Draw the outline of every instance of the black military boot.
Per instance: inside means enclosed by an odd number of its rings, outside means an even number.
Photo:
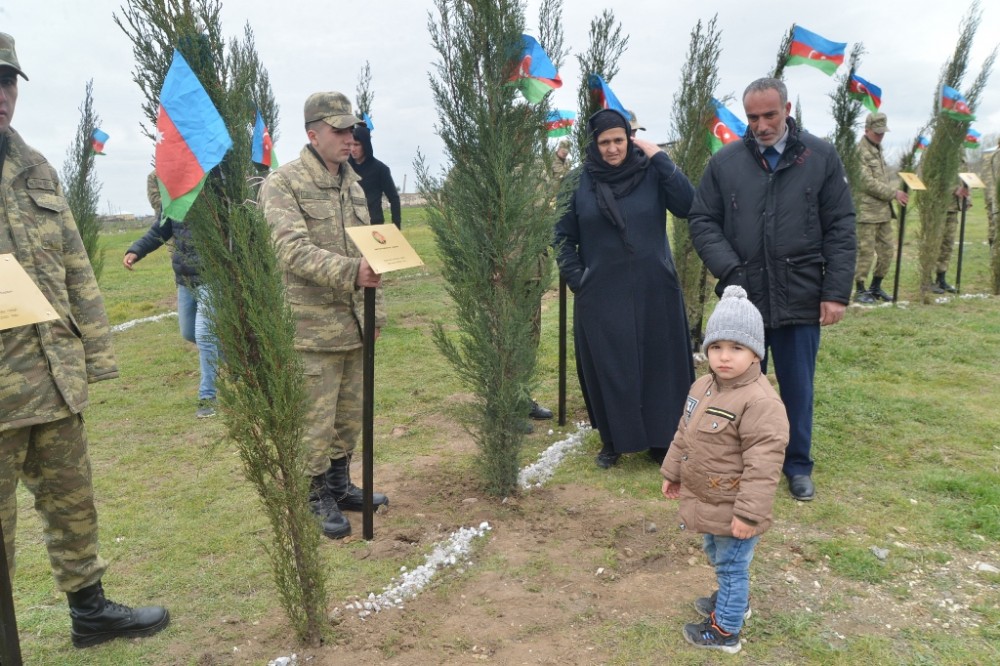
[[[938,287],[944,292],[954,293],[958,293],[958,289],[946,282],[945,277],[945,272],[938,272],[936,282]]]
[[[90,647],[119,637],[128,638],[150,636],[167,627],[169,623],[169,613],[166,608],[158,606],[133,608],[105,599],[102,585],[99,581],[78,591],[67,593],[72,623],[71,634],[73,645],[78,648]]]
[[[363,511],[363,490],[351,482],[349,470],[350,462],[350,455],[337,459],[331,459],[331,465],[326,474],[326,481],[328,490],[332,495],[340,510]],[[373,491],[373,506],[376,511],[380,505],[388,505],[389,501],[386,495]]]
[[[883,278],[875,276],[872,281],[869,291],[870,295],[874,298],[886,302],[892,302],[893,300],[892,296],[890,295],[881,288]]]
[[[334,497],[327,487],[326,474],[321,474],[312,477],[311,482],[309,499],[311,511],[320,519],[324,535],[332,539],[339,539],[351,535],[351,527],[349,521],[341,512]]]
[[[875,297],[865,289],[863,281],[859,280],[856,283],[856,291],[854,299],[856,303],[867,305],[875,304],[876,302]]]

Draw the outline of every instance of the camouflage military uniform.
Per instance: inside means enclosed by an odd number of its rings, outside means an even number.
[[[988,218],[988,241],[992,245],[996,239],[997,225],[1000,214],[1000,204],[997,200],[997,185],[1000,180],[1000,158],[997,157],[1000,152],[1000,145],[998,149],[987,155],[983,161],[983,170],[982,179],[985,186],[985,196]]]
[[[296,323],[295,345],[303,360],[309,403],[304,439],[310,451],[306,466],[309,476],[322,475],[330,466],[330,461],[352,453],[361,430],[362,390],[362,345],[364,290],[355,285],[362,256],[343,230],[347,227],[369,224],[368,204],[355,172],[343,164],[338,175],[332,174],[308,145],[303,148],[298,159],[280,167],[266,179],[258,200],[272,232],[288,300]],[[386,318],[380,288],[376,300],[376,327],[385,326]]]
[[[857,213],[857,232],[858,250],[855,281],[866,281],[874,259],[875,263],[873,277],[883,278],[889,271],[895,247],[892,225],[895,214],[892,205],[897,189],[889,184],[889,178],[880,146],[863,136],[858,143],[858,151],[860,166],[860,198]]]
[[[963,198],[957,195],[952,195],[952,204],[947,211],[942,242],[936,262],[936,273],[942,274],[947,272],[954,245],[960,211],[962,207]],[[969,199],[965,197],[965,204],[968,209],[970,203]]]
[[[12,253],[59,314],[59,319],[0,331],[0,512],[9,567],[13,573],[17,480],[22,481],[35,497],[35,505],[43,519],[44,538],[57,584],[62,591],[73,592],[99,581],[107,565],[98,554],[97,520],[82,412],[88,402],[88,383],[117,377],[112,341],[102,299],[89,259],[53,168],[14,131],[10,129],[0,185],[2,206],[0,217],[0,254]]]

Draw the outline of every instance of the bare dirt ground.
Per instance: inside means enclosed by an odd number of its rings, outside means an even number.
[[[626,664],[615,628],[658,622],[679,632],[683,623],[697,620],[690,602],[713,589],[714,577],[700,550],[700,537],[676,530],[673,507],[665,501],[642,500],[574,483],[551,484],[503,502],[484,498],[473,480],[452,479],[443,486],[436,457],[425,457],[402,469],[380,470],[379,487],[390,493],[392,514],[413,520],[376,519],[376,538],[356,556],[398,560],[408,552],[426,553],[458,528],[488,521],[493,528],[472,551],[472,567],[461,565],[440,572],[430,586],[400,609],[391,608],[363,619],[340,604],[331,615],[336,637],[332,643],[318,648],[296,647],[281,612],[250,628],[235,621],[216,631],[217,647],[201,654],[199,665],[260,664],[296,653],[295,665],[374,664]],[[857,635],[883,635],[970,619],[963,611],[989,593],[972,569],[974,558],[955,552],[947,563],[917,563],[908,576],[885,585],[870,585],[837,577],[813,545],[820,536],[780,520],[761,542],[752,569],[752,599],[755,615],[744,632],[752,641],[755,625],[778,613],[820,614],[823,637],[833,645]],[[458,436],[449,446],[455,454],[471,454],[471,442]],[[658,484],[656,467],[649,465],[650,484]],[[894,548],[905,548],[904,534]],[[360,514],[350,514],[359,529]],[[792,502],[782,494],[778,502]]]

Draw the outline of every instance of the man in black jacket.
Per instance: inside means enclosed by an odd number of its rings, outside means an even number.
[[[354,141],[349,162],[354,171],[361,177],[361,185],[366,197],[372,224],[385,224],[385,219],[382,207],[382,198],[384,193],[389,202],[392,222],[401,229],[401,213],[400,198],[388,166],[373,156],[370,130],[365,125],[354,128]]]
[[[790,114],[791,107],[784,82],[769,77],[750,83],[742,96],[749,127],[742,141],[727,145],[712,157],[701,181],[688,219],[693,244],[709,270],[718,278],[717,294],[730,284],[743,286],[763,316],[768,357],[772,359],[791,427],[783,470],[793,498],[810,501],[814,496],[811,451],[814,373],[821,327],[840,322],[850,298],[856,258],[855,212],[842,163],[832,144],[799,130]]]

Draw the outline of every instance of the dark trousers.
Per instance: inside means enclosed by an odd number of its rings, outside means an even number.
[[[813,413],[815,367],[820,338],[820,328],[818,324],[796,325],[765,329],[766,358],[762,360],[762,371],[766,373],[768,361],[772,359],[781,397],[785,405],[790,427],[790,437],[784,460],[783,471],[786,476],[812,474],[813,461],[810,455]]]

